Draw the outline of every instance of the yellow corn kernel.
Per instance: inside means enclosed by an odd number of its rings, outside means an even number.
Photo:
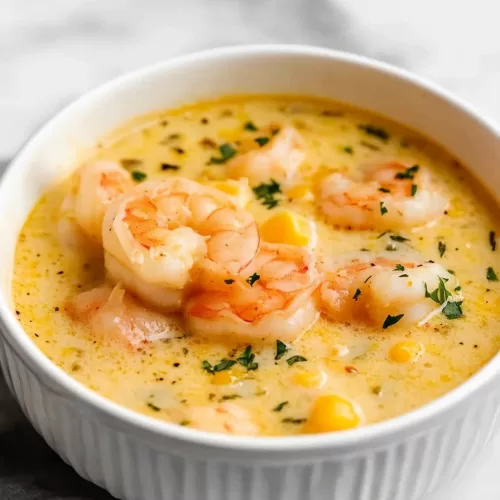
[[[237,127],[235,128],[231,128],[221,129],[218,131],[218,135],[222,138],[226,140],[226,141],[233,142],[239,139],[242,134],[242,129],[241,127]]]
[[[412,341],[402,341],[392,346],[389,351],[389,356],[391,360],[397,362],[401,363],[416,360],[422,353],[423,349],[422,345],[416,342]]]
[[[313,194],[309,186],[303,184],[299,185],[296,185],[289,189],[286,194],[290,198],[294,200],[308,200],[313,198]]]
[[[313,237],[313,233],[310,222],[302,216],[289,211],[282,211],[266,220],[261,227],[261,237],[266,241],[274,243],[283,243],[298,246],[305,246],[309,244]]]
[[[231,385],[238,381],[239,379],[231,370],[227,370],[225,371],[221,371],[214,374],[212,378],[212,383],[215,385]]]
[[[330,394],[321,396],[317,399],[309,414],[306,431],[312,433],[322,433],[345,430],[357,427],[360,422],[360,417],[353,404],[347,400],[337,395]]]
[[[303,387],[314,388],[321,388],[326,381],[326,374],[322,371],[313,371],[315,372],[301,371],[303,372],[296,373],[293,378],[294,383]]]
[[[212,186],[230,196],[235,203],[242,208],[245,208],[246,206],[252,198],[251,190],[246,179],[236,180],[229,179],[227,180],[214,182]]]

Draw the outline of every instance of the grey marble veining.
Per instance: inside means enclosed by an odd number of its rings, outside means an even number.
[[[297,43],[319,45],[350,51],[378,58],[414,71],[435,81],[473,103],[485,113],[500,121],[500,33],[498,29],[500,2],[490,0],[282,0],[0,0],[0,159],[10,157],[36,126],[57,109],[89,89],[124,72],[180,54],[210,47],[250,43]],[[473,468],[451,487],[433,496],[432,500],[469,500],[477,498],[496,500],[500,497],[500,485],[495,477],[500,463],[500,442],[498,438]]]

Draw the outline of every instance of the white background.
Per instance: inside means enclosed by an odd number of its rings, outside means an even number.
[[[11,156],[31,132],[50,114],[83,92],[121,73],[176,55],[208,47],[248,43],[299,43],[320,45],[351,51],[381,59],[414,71],[435,81],[473,103],[484,113],[500,121],[500,0],[315,0],[0,0],[0,160]],[[432,496],[432,500],[500,500],[500,439],[498,440],[451,488]]]

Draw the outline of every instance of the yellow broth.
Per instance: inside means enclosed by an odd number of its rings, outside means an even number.
[[[361,411],[363,425],[394,417],[433,400],[465,381],[497,352],[500,340],[500,284],[487,279],[488,266],[500,274],[500,248],[493,252],[489,232],[499,233],[497,208],[467,172],[450,154],[420,135],[383,118],[336,103],[302,97],[231,97],[142,117],[127,124],[96,148],[95,158],[120,161],[129,171],[144,173],[148,179],[164,179],[178,174],[201,182],[226,178],[226,165],[206,165],[209,158],[220,156],[217,147],[228,142],[241,152],[256,138],[268,135],[271,126],[293,125],[306,141],[307,157],[299,169],[310,187],[328,171],[352,172],[363,162],[390,159],[428,167],[451,198],[451,206],[435,226],[400,232],[409,242],[394,242],[378,232],[335,229],[324,221],[314,202],[280,197],[279,206],[270,210],[255,198],[246,207],[260,224],[283,207],[315,220],[318,233],[317,253],[329,255],[366,249],[378,251],[389,245],[408,246],[455,272],[464,292],[463,317],[452,321],[439,313],[427,327],[375,329],[359,324],[337,324],[321,318],[276,361],[276,346],[251,344],[259,368],[249,371],[239,364],[233,365],[230,377],[210,374],[201,367],[204,359],[214,365],[224,358],[236,359],[246,346],[207,341],[180,331],[178,338],[147,345],[137,352],[117,344],[108,345],[98,342],[85,324],[74,322],[64,309],[69,298],[104,281],[103,259],[79,253],[67,255],[59,243],[57,228],[60,205],[69,185],[68,180],[51,188],[35,207],[22,230],[17,248],[13,288],[16,313],[24,329],[46,356],[77,380],[111,400],[139,412],[176,423],[188,424],[189,408],[230,401],[248,410],[259,426],[261,435],[299,434],[317,396],[335,393],[355,403]],[[414,340],[424,345],[424,353],[415,361],[396,363],[389,358],[389,349],[402,340]],[[359,127],[368,124],[384,130],[390,137],[386,140]],[[308,359],[289,366],[287,359],[297,354]],[[320,372],[326,380],[321,388],[316,386]],[[440,257],[438,242],[446,244],[446,252]],[[259,130],[248,130],[249,121]]]

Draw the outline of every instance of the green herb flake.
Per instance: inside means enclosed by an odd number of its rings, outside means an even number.
[[[395,177],[397,179],[414,179],[415,176],[419,169],[419,165],[412,165],[414,166],[408,168],[404,171],[402,172],[398,172]]]
[[[366,283],[372,278],[372,275],[368,276],[368,278],[363,282]]]
[[[389,189],[382,187],[378,189],[381,192],[385,193],[389,193],[391,192],[390,189]]]
[[[242,397],[238,394],[229,394],[227,395],[223,395],[220,399],[221,402],[224,401],[237,399]]]
[[[149,408],[154,411],[157,412],[161,411],[161,408],[157,406],[150,402],[147,403],[148,408]]]
[[[305,423],[308,420],[305,418],[294,418],[289,417],[282,419],[283,424],[284,423],[299,424]]]
[[[256,354],[252,353],[252,348],[249,344],[243,352],[237,359],[237,362],[243,366],[247,368],[248,371],[256,370],[258,367],[258,363],[254,362],[255,356],[255,355]]]
[[[161,166],[161,170],[164,171],[170,170],[175,171],[177,171],[181,169],[182,168],[178,165],[166,163],[162,163]]]
[[[489,241],[491,248],[492,252],[496,250],[496,235],[495,231],[490,231],[489,236]]]
[[[289,402],[288,401],[284,401],[280,403],[275,407],[274,407],[272,411],[275,412],[280,412],[285,406],[289,404]]]
[[[399,235],[390,235],[390,239],[396,242],[401,242],[410,241],[409,238],[406,238]]]
[[[456,319],[462,317],[463,313],[462,308],[462,302],[453,302],[449,301],[443,309],[442,312],[448,319]]]
[[[363,124],[358,126],[358,128],[366,133],[366,134],[374,136],[383,141],[387,141],[390,137],[388,133],[385,129],[375,126],[368,124]]]
[[[214,368],[211,364],[211,363],[206,360],[202,361],[202,368],[209,373],[213,374],[214,372]]]
[[[397,247],[394,242],[390,242],[385,248],[386,251],[396,251],[397,249]]]
[[[220,362],[213,367],[213,371],[215,372],[219,372],[224,371],[230,369],[233,365],[237,364],[235,360],[226,359],[222,359]]]
[[[385,320],[382,326],[383,329],[386,329],[391,326],[397,323],[403,318],[404,314],[400,314],[395,316],[388,315]]]
[[[279,201],[275,196],[280,193],[282,193],[280,186],[281,185],[271,178],[269,183],[262,183],[252,189],[257,199],[262,201],[260,202],[270,210],[278,205]]]
[[[352,147],[350,146],[346,146],[343,148],[343,152],[345,152],[345,153],[353,155],[354,153],[354,151]]]
[[[231,144],[226,143],[219,146],[220,157],[211,157],[207,164],[223,164],[236,155],[237,151]]]
[[[133,170],[131,173],[132,178],[136,181],[141,182],[147,178],[147,174],[146,173],[139,170]]]
[[[395,265],[394,271],[404,271],[405,269],[405,267],[404,266],[400,264],[396,264],[396,267]]]
[[[361,291],[358,287],[358,289],[356,289],[355,294],[354,292],[353,298],[356,302],[357,301],[359,296],[361,295]]]
[[[225,279],[224,282],[229,285],[234,283],[236,281],[233,279]]]
[[[446,288],[446,283],[447,279],[439,277],[439,284],[437,289],[430,293],[428,291],[426,282],[424,285],[425,291],[425,298],[431,298],[435,302],[441,305],[445,303],[448,298],[452,295]]]
[[[291,366],[296,363],[299,362],[303,362],[307,361],[307,358],[304,357],[299,355],[295,355],[287,359],[287,362],[289,366]]]
[[[379,239],[383,237],[384,236],[390,232],[388,231],[386,231],[382,233],[377,236],[377,239]]]
[[[384,202],[382,201],[380,201],[380,211],[382,216],[389,211],[387,209],[384,205]]]
[[[456,292],[461,291],[462,287],[461,289],[461,286],[456,286],[458,287],[455,287],[454,291]]]
[[[492,281],[495,282],[499,281],[499,280],[495,272],[492,267],[488,267],[487,270],[487,274],[486,276],[488,281]]]
[[[418,189],[418,185],[414,184],[412,184],[411,189],[411,195],[413,198],[416,194]]]
[[[438,249],[440,257],[444,257],[443,256],[446,251],[446,244],[441,241],[439,241],[438,244]]]
[[[259,280],[260,279],[260,275],[254,272],[253,274],[246,279],[246,282],[251,286],[253,286],[255,282]]]
[[[407,274],[403,274],[398,276],[401,278],[408,277],[410,276]]]
[[[281,359],[281,358],[288,350],[288,348],[285,343],[280,340],[277,340],[276,343],[276,354],[274,359],[277,360]]]
[[[259,137],[254,139],[256,143],[258,143],[260,147],[262,147],[266,145],[270,140],[268,137]]]
[[[257,131],[258,129],[252,121],[249,121],[245,123],[243,128],[248,131]]]

